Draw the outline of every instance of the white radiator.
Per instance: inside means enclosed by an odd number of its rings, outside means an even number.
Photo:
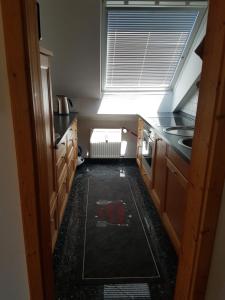
[[[121,148],[121,142],[101,142],[97,143],[91,143],[90,146],[90,157],[93,158],[120,158]]]

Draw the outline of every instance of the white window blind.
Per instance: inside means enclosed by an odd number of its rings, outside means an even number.
[[[165,90],[169,89],[195,24],[199,11],[191,9],[187,10],[165,9],[160,9],[108,9],[107,14],[107,48],[106,71],[105,91],[136,91]]]

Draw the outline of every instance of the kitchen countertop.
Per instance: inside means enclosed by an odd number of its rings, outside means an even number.
[[[189,162],[190,162],[191,158],[191,149],[186,148],[178,143],[178,140],[186,137],[169,134],[163,131],[163,128],[167,127],[176,126],[193,126],[195,125],[195,121],[194,119],[183,114],[177,113],[158,113],[158,114],[150,117],[142,115],[138,115],[153,128],[154,128],[156,133],[166,141],[176,152],[182,156],[182,158]]]
[[[56,143],[57,145],[67,130],[70,126],[74,119],[77,118],[78,113],[74,112],[72,112],[68,115],[60,115],[56,113],[54,113],[54,126],[56,139]]]

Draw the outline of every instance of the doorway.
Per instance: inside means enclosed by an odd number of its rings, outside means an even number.
[[[43,179],[46,173],[44,144],[42,122],[42,108],[38,106],[40,94],[39,53],[35,1],[13,1],[10,5],[6,2],[2,3],[2,7],[11,99],[12,113],[13,118],[19,175],[23,221],[31,299],[53,299],[53,293],[50,238],[47,220],[48,211],[44,199],[47,189],[46,184]],[[175,299],[203,299],[207,282],[207,278],[215,233],[224,179],[225,168],[222,164],[225,150],[225,145],[221,144],[221,138],[224,134],[224,116],[225,112],[224,105],[224,39],[225,3],[221,0],[215,2],[210,0],[207,36],[205,44],[205,54],[200,89],[200,100],[196,121],[198,133],[194,139],[191,176],[192,180],[189,192],[189,198],[190,202],[187,213],[182,255],[180,259],[176,289]],[[23,162],[27,160],[28,153],[32,163],[24,168]],[[189,229],[191,225],[194,230],[194,234]],[[221,172],[216,172],[218,167]]]

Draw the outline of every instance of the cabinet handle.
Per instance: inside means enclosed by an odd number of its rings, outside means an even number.
[[[62,143],[60,144],[65,146],[66,145],[65,142],[60,142]]]
[[[71,129],[70,127],[70,131],[73,131],[72,127]]]

